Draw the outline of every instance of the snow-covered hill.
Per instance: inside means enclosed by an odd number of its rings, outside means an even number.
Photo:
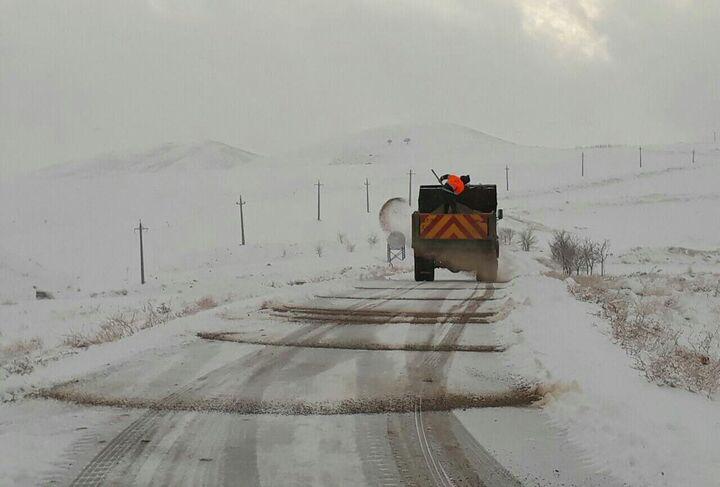
[[[87,161],[81,161],[52,166],[42,171],[46,176],[65,177],[86,177],[125,174],[150,173],[165,171],[186,171],[227,170],[256,159],[259,155],[216,141],[206,141],[198,143],[167,143],[145,151],[131,154],[117,154],[113,153],[102,155]]]
[[[464,126],[452,124],[435,124],[431,125],[397,125],[374,128],[333,140],[329,140],[307,147],[288,156],[338,165],[398,165],[414,164],[425,165],[429,164],[442,165],[466,165],[501,162],[517,158],[520,153],[535,153],[536,149],[521,146]]]

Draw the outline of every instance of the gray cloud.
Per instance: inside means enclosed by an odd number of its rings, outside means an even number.
[[[0,172],[7,173],[117,149],[145,146],[168,140],[217,139],[259,152],[273,152],[353,130],[390,123],[443,121],[460,123],[522,143],[558,145],[617,142],[626,143],[706,138],[720,127],[720,32],[720,6],[713,0],[602,1],[598,0],[492,0],[485,2],[465,0],[309,0],[305,1],[153,0],[99,1],[0,0]]]

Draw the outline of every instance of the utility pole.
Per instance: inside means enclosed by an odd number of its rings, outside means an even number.
[[[584,152],[582,152],[581,155],[581,176],[584,177]]]
[[[235,203],[239,208],[240,213],[241,231],[241,245],[245,245],[246,244],[245,239],[244,224],[243,207],[246,203],[247,202],[243,202],[242,195],[239,195],[239,201]]]
[[[366,192],[366,207],[367,213],[370,213],[369,196],[369,182],[367,177],[365,182]]]
[[[506,177],[506,191],[509,191],[509,168],[507,164],[505,169]]]
[[[140,232],[139,233],[140,249],[140,258],[141,280],[141,284],[145,285],[144,262],[143,236],[143,231],[147,231],[149,229],[143,226],[141,220],[139,222],[139,226],[133,230]]]
[[[321,216],[320,209],[321,208],[320,203],[320,189],[323,184],[322,185],[319,179],[315,185],[317,188],[317,220],[319,221],[321,220]]]
[[[694,165],[695,161],[695,149],[693,149],[692,152],[692,162]]]
[[[641,169],[642,167],[642,147],[639,147],[639,165]]]
[[[410,206],[412,206],[412,177],[414,173],[412,169],[411,168],[408,174],[409,174],[409,196],[408,201]]]

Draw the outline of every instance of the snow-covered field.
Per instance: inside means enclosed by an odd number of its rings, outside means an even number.
[[[521,339],[510,351],[510,359],[527,374],[553,387],[544,404],[547,416],[584,450],[590,463],[633,485],[713,485],[720,472],[714,453],[719,448],[720,409],[715,398],[650,384],[622,348],[613,342],[597,305],[579,302],[566,290],[569,283],[542,275],[553,230],[565,229],[581,236],[611,242],[612,252],[606,272],[624,278],[634,290],[683,278],[703,282],[708,291],[689,293],[682,287],[669,291],[676,299],[664,315],[667,326],[679,328],[687,338],[720,325],[720,302],[713,287],[720,273],[720,232],[717,227],[720,173],[720,146],[683,143],[643,148],[643,168],[639,167],[637,146],[557,149],[519,146],[458,125],[382,127],[281,155],[258,155],[215,142],[168,144],[139,154],[103,156],[88,162],[66,165],[0,183],[0,398],[19,401],[1,406],[10,418],[20,404],[33,404],[22,397],[38,388],[97,369],[105,364],[185,339],[208,326],[203,319],[231,306],[235,313],[257,308],[266,299],[300,297],[343,286],[352,279],[379,277],[412,269],[408,261],[395,270],[385,264],[385,236],[378,219],[379,206],[392,197],[408,197],[408,172],[413,169],[413,201],[419,185],[435,182],[430,171],[468,173],[477,181],[498,184],[500,205],[505,211],[504,225],[520,230],[531,224],[540,240],[530,254],[510,247],[506,263],[516,277],[513,298],[519,305],[509,318]],[[80,349],[69,346],[68,336],[95,334],[109,318],[141,316],[148,307],[168,313],[169,321],[115,342]],[[140,286],[138,235],[133,231],[140,219],[150,229],[144,236],[147,285]],[[8,421],[0,424],[2,451],[26,437]],[[242,193],[247,246],[240,246],[240,225],[237,201]],[[55,299],[36,301],[34,288],[51,293]],[[317,221],[317,180],[321,185],[321,220]],[[370,182],[370,213],[366,212],[365,178]],[[201,305],[208,296],[219,308]],[[580,175],[581,152],[585,161],[585,176]],[[69,441],[72,435],[65,430],[58,438]],[[504,190],[507,166],[510,190]]]

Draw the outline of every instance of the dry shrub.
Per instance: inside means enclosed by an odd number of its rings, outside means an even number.
[[[639,294],[643,296],[654,296],[658,297],[665,296],[669,296],[671,293],[671,289],[661,283],[659,284],[652,283],[647,283],[643,285],[643,289]]]
[[[184,308],[175,314],[177,318],[179,318],[196,314],[198,312],[198,308],[194,305],[193,304],[189,304],[182,307]]]
[[[591,288],[609,289],[613,287],[612,280],[607,278],[602,277],[597,275],[579,275],[572,278],[581,286]]]
[[[617,343],[633,358],[636,368],[642,371],[649,381],[662,385],[683,388],[692,392],[705,394],[710,398],[720,387],[720,358],[716,355],[720,347],[720,327],[711,333],[704,333],[687,345],[681,344],[681,332],[664,325],[657,317],[667,307],[669,298],[663,297],[633,299],[632,295],[608,284],[607,279],[594,279],[585,277],[576,279],[577,284],[569,288],[578,299],[598,303],[602,308],[603,314],[610,322],[613,340]]]
[[[561,281],[566,279],[567,277],[564,273],[554,270],[543,271],[542,274],[543,276],[555,279],[561,280]]]
[[[507,227],[504,227],[499,229],[498,233],[501,240],[503,244],[508,245],[512,244],[515,235],[515,231],[511,228]]]
[[[537,242],[537,237],[535,236],[535,232],[532,227],[528,226],[523,230],[519,233],[520,245],[523,251],[530,251]]]
[[[563,230],[554,232],[553,239],[550,243],[550,247],[552,259],[561,266],[563,270],[567,275],[571,275],[574,268],[578,253],[578,247],[576,239],[566,231]]]
[[[91,344],[97,344],[115,341],[133,334],[138,330],[134,315],[128,319],[124,314],[119,314],[110,318],[105,322],[101,324],[99,329],[92,338]]]
[[[63,337],[63,344],[69,347],[74,348],[83,348],[89,346],[89,339],[87,335],[79,331],[75,330],[71,330]]]
[[[1,368],[9,375],[23,375],[31,373],[34,369],[33,363],[28,356],[21,356],[3,364]]]
[[[186,305],[184,307],[181,311],[170,314],[174,318],[178,318],[195,315],[199,312],[215,308],[219,305],[212,296],[206,296],[199,299],[194,303]],[[149,316],[153,316],[153,318],[158,318],[158,316],[150,313]],[[159,317],[162,321],[163,316]]]
[[[107,318],[104,322],[100,324],[99,329],[86,333],[74,330],[67,334],[62,342],[67,346],[74,348],[83,348],[93,345],[115,341],[132,335],[141,330],[157,326],[165,323],[171,319],[181,314],[172,314],[170,308],[164,303],[158,306],[148,301],[140,310],[129,313],[120,312]]]
[[[574,271],[577,276],[582,270],[587,275],[593,275],[596,264],[600,264],[600,274],[604,276],[605,270],[605,263],[609,254],[609,241],[605,240],[601,243],[586,239],[582,240],[564,230],[554,232],[552,241],[549,244],[553,261],[560,265],[566,274],[571,275]]]
[[[208,310],[217,307],[217,303],[212,296],[206,296],[196,301],[196,305],[199,310]]]
[[[6,354],[13,356],[22,355],[27,355],[42,348],[43,342],[40,337],[35,337],[28,339],[24,339],[18,340],[4,347],[3,350]]]
[[[119,313],[108,318],[100,325],[99,329],[89,333],[84,333],[74,330],[64,337],[64,344],[74,348],[82,348],[103,343],[115,341],[133,334],[140,329],[136,321],[136,312],[129,316],[123,313]]]

